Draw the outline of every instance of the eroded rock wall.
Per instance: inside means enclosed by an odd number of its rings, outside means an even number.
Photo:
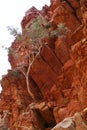
[[[8,123],[8,127],[12,130],[18,129],[19,130],[51,130],[52,127],[55,130],[62,130],[65,128],[60,128],[61,122],[56,128],[55,125],[67,117],[72,116],[77,112],[81,112],[85,108],[87,107],[87,89],[86,91],[87,83],[87,41],[86,37],[87,31],[86,27],[87,23],[87,1],[71,0],[51,0],[51,4],[50,7],[46,6],[43,7],[42,11],[39,11],[33,7],[27,11],[21,23],[22,29],[22,40],[15,40],[12,44],[11,49],[9,55],[9,59],[12,69],[13,70],[9,70],[7,75],[3,76],[1,83],[2,85],[2,92],[0,96],[1,97],[0,104],[0,112],[2,120],[4,116],[3,111],[9,111],[8,118],[9,118]],[[41,47],[30,68],[28,75],[28,80],[30,88],[30,92],[33,94],[33,98],[29,94],[27,88],[26,79],[22,72],[26,72],[28,65],[28,53],[32,48],[29,43],[29,39],[27,35],[26,29],[29,28],[33,20],[39,16],[39,15],[45,17],[47,21],[51,24],[51,31],[54,31],[59,23],[64,23],[69,31],[65,36],[61,37],[51,37],[42,39],[44,43]],[[75,122],[78,123],[76,118],[80,118],[79,120],[84,122],[83,118],[87,115],[85,113],[83,117],[74,117],[74,119],[69,121],[70,127],[65,130],[71,130],[77,129],[75,130],[83,130],[82,126],[79,128],[74,128]],[[19,55],[14,54],[14,50]],[[85,125],[84,130],[87,130]],[[18,55],[20,56],[20,61],[19,59]],[[25,67],[21,66],[25,64]],[[84,124],[86,125],[86,119]],[[20,65],[20,68],[17,66]]]

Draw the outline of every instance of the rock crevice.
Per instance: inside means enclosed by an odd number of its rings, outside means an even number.
[[[4,118],[3,112],[6,111],[10,113],[8,117],[7,123],[3,122],[2,126],[0,125],[1,130],[5,129],[12,130],[56,130],[87,130],[87,110],[84,108],[87,108],[87,88],[86,90],[87,84],[87,28],[86,30],[87,22],[87,1],[85,0],[51,0],[51,5],[43,7],[42,11],[39,11],[33,7],[27,11],[21,23],[22,29],[22,33],[20,41],[18,36],[12,44],[8,56],[12,69],[8,71],[7,75],[4,75],[1,81],[2,89],[0,96],[0,108],[1,122]],[[42,38],[38,37],[38,32],[37,34],[33,31],[38,39],[33,39],[28,35],[28,31],[32,24],[36,24],[42,27],[43,29],[41,33],[45,32],[48,34],[47,37],[41,36]],[[39,23],[37,23],[37,19],[39,19]],[[28,91],[29,86],[30,95]],[[31,93],[34,97],[32,99]]]

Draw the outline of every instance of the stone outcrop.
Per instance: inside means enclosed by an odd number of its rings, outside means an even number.
[[[87,130],[87,110],[84,108],[87,108],[87,88],[86,90],[87,84],[87,28],[86,30],[87,22],[87,0],[51,0],[51,4],[49,8],[46,4],[40,12],[34,7],[33,7],[27,11],[21,23],[22,29],[22,36],[18,35],[18,36],[12,44],[9,50],[8,58],[12,68],[11,70],[8,70],[8,74],[2,77],[1,86],[2,84],[2,91],[0,95],[0,108],[1,122],[4,118],[4,110],[9,112],[6,128],[2,128],[0,129],[19,130],[78,130]],[[45,37],[39,41],[43,44],[39,48],[30,43],[30,38],[27,34],[27,31],[33,23],[38,16],[42,18],[42,22],[41,26],[49,33],[49,37]]]
[[[82,119],[83,112],[81,113],[74,113],[76,114],[72,117],[69,117],[65,119],[54,127],[52,130],[86,130],[87,128],[87,124],[85,124],[83,118]]]

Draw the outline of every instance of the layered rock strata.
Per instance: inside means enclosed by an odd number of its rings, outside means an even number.
[[[22,29],[22,37],[21,37],[13,42],[8,55],[9,59],[12,69],[8,71],[7,75],[3,76],[1,83],[2,87],[2,91],[0,97],[1,98],[0,103],[0,114],[1,116],[0,121],[5,120],[0,126],[1,129],[22,130],[82,130],[87,130],[87,119],[86,121],[87,115],[86,110],[82,111],[87,107],[87,88],[86,90],[87,84],[87,27],[86,29],[87,23],[87,0],[51,0],[51,4],[50,7],[46,6],[43,7],[42,11],[39,11],[33,7],[27,11],[21,23]],[[43,43],[38,52],[35,56],[34,61],[30,65],[30,59],[32,62],[32,55],[30,58],[28,55],[30,50],[35,52],[39,49],[36,48],[32,48],[31,44],[29,44],[30,40],[27,34],[27,29],[29,29],[33,22],[38,16],[45,18],[49,25],[45,26],[42,21],[43,28],[49,29],[49,37],[42,39]],[[55,31],[55,30],[59,31],[57,27],[63,26],[62,34]],[[59,34],[55,36],[51,34],[55,33],[55,32]],[[66,34],[66,29],[68,30]]]

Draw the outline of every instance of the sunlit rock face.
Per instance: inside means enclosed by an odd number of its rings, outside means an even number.
[[[22,34],[18,35],[14,42],[12,44],[9,50],[8,58],[11,65],[12,69],[8,71],[8,74],[4,76],[1,81],[2,89],[0,96],[0,129],[23,130],[68,130],[87,130],[87,109],[85,109],[87,106],[87,55],[87,4],[87,0],[51,0],[51,4],[49,8],[46,4],[40,12],[34,6],[26,12],[24,17],[21,23],[22,29]],[[36,36],[39,39],[34,39],[37,45],[33,44],[33,38],[31,42],[31,38]],[[36,28],[42,29],[40,32],[36,30],[32,33],[32,29],[38,29]],[[31,31],[31,34],[35,34],[31,36],[28,35],[28,31]],[[38,35],[42,34],[44,29],[45,34],[41,35],[41,39]],[[37,21],[39,17],[39,27]],[[45,36],[47,32],[47,38]],[[37,24],[37,26],[32,26]],[[36,35],[35,31],[38,33]]]

